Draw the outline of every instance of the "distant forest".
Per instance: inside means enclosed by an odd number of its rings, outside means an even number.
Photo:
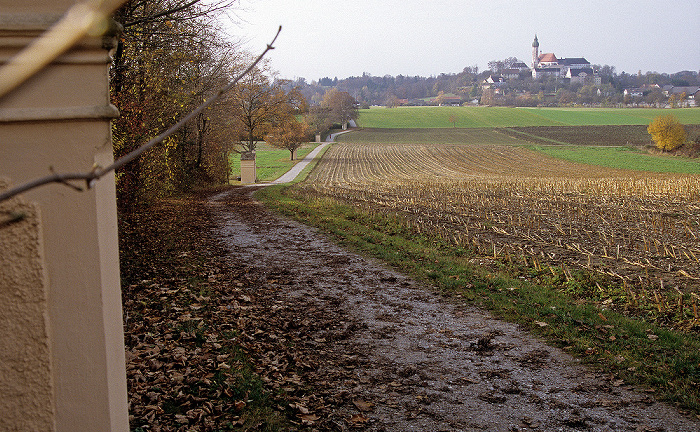
[[[613,66],[593,65],[594,69],[601,78],[600,86],[590,83],[569,83],[567,79],[551,76],[533,80],[530,71],[522,71],[518,77],[490,86],[483,82],[492,76],[499,76],[498,65],[504,62],[492,61],[493,69],[481,71],[475,66],[464,68],[463,72],[426,77],[397,75],[374,76],[368,73],[343,79],[324,77],[309,83],[303,78],[287,82],[289,86],[298,88],[312,106],[319,104],[325,92],[332,88],[349,93],[364,108],[375,105],[384,106],[413,105],[439,105],[447,98],[451,103],[514,106],[544,106],[589,105],[614,106],[622,104],[660,106],[668,103],[668,95],[662,90],[670,86],[683,87],[700,86],[699,71],[684,71],[671,74],[652,72],[632,74],[624,72],[617,74]],[[629,89],[639,90],[633,95],[624,93]]]

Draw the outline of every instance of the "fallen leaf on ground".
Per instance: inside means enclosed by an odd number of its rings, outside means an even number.
[[[317,421],[321,418],[320,417],[314,414],[303,414],[299,416],[302,421],[312,423]]]
[[[353,403],[360,411],[367,412],[372,411],[374,407],[373,403],[360,400],[354,400]]]
[[[350,417],[349,421],[352,423],[356,424],[365,423],[369,420],[369,418],[361,414],[355,414]]]

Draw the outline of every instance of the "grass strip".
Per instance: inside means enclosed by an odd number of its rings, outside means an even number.
[[[257,197],[276,211],[319,228],[330,235],[339,243],[362,253],[381,259],[397,269],[429,284],[442,293],[460,298],[466,303],[486,309],[499,318],[523,325],[552,344],[564,349],[584,362],[609,373],[621,382],[648,388],[660,399],[672,402],[685,409],[700,415],[700,340],[697,335],[671,331],[640,319],[631,318],[568,293],[566,284],[572,281],[559,277],[553,270],[551,279],[544,276],[548,270],[539,269],[535,261],[519,271],[530,272],[530,278],[515,278],[512,267],[518,265],[511,259],[500,261],[468,249],[456,247],[448,241],[409,226],[399,216],[389,213],[375,213],[345,204],[329,198],[303,194],[295,187],[275,186],[259,191]],[[590,275],[582,274],[578,283],[583,283]],[[479,265],[488,261],[491,265]]]
[[[297,176],[290,184],[295,184],[301,182],[306,179],[309,174],[315,167],[318,162],[325,153],[333,144],[329,144],[319,152],[316,156]]]

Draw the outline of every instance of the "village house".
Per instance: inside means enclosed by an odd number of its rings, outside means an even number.
[[[643,97],[654,91],[662,91],[661,87],[657,84],[652,84],[648,85],[646,84],[642,86],[637,88],[628,88],[623,91],[624,96],[637,97]]]
[[[595,73],[593,69],[589,67],[590,68],[569,68],[566,73],[564,77],[570,80],[571,84],[577,83],[584,84],[590,84],[601,85],[602,80],[600,76]]]
[[[456,95],[446,95],[436,101],[438,102],[440,106],[459,106],[461,105],[463,101],[461,97]]]
[[[640,98],[644,96],[644,89],[642,88],[628,88],[630,89],[625,89],[623,93],[625,96],[636,97]]]
[[[520,78],[520,74],[524,71],[528,71],[531,69],[523,62],[518,62],[514,63],[508,68],[503,70],[501,74],[502,77],[507,80],[517,79]]]
[[[507,80],[518,79],[520,75],[520,70],[515,68],[507,68],[509,69],[504,69],[502,72],[502,77]]]
[[[680,101],[683,106],[698,106],[698,99],[700,96],[700,87],[696,86],[679,86],[667,85],[662,88],[663,94],[668,97],[675,96],[677,97],[684,96],[684,100]]]
[[[492,74],[482,82],[482,89],[496,89],[496,93],[499,93],[499,88],[505,84],[506,80],[503,76],[499,75]]]

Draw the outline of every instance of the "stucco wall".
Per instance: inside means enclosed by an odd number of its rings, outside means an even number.
[[[41,225],[37,207],[19,198],[0,203],[0,283],[0,360],[0,409],[4,431],[52,431],[54,414],[49,333],[47,318],[48,302],[47,284],[43,262]],[[0,178],[0,191],[7,184]]]

